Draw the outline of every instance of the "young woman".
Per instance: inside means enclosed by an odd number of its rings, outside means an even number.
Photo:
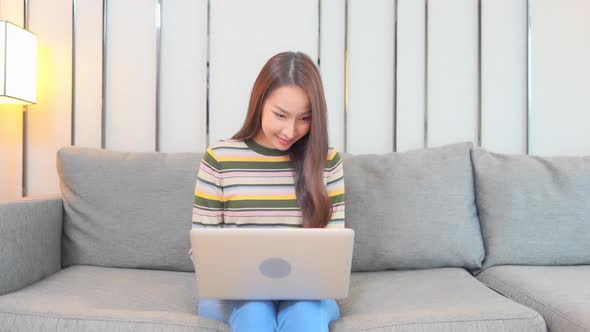
[[[193,227],[344,227],[344,183],[341,157],[335,149],[328,147],[327,118],[326,104],[320,74],[311,59],[303,53],[286,52],[275,55],[264,65],[253,86],[246,120],[241,129],[230,139],[220,141],[208,148],[203,158],[196,183],[193,213]],[[334,300],[265,301],[203,300],[199,302],[199,315],[225,321],[230,325],[233,331],[328,331],[330,322],[340,317],[339,308]]]

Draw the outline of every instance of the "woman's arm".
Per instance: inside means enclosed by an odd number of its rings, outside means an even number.
[[[223,227],[223,212],[224,208],[223,193],[223,189],[220,164],[217,160],[213,148],[208,148],[201,162],[195,186],[194,197],[192,220],[192,228],[207,227]]]
[[[345,188],[343,172],[343,163],[340,154],[334,149],[331,155],[328,159],[327,178],[326,188],[329,196],[332,202],[332,215],[330,220],[326,227],[329,228],[345,228]]]
[[[213,150],[209,148],[204,155],[199,168],[197,179],[195,185],[193,206],[192,219],[192,228],[216,227],[223,227],[223,211],[224,207],[223,198],[223,189],[219,162],[217,161]],[[188,251],[188,255],[192,255],[192,248]]]

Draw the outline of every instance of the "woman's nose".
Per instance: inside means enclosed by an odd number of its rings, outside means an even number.
[[[290,140],[291,139],[295,136],[296,127],[294,121],[290,121],[283,130],[282,135],[283,133],[283,137]]]

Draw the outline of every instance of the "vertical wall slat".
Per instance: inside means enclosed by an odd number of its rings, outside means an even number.
[[[28,111],[28,144],[27,169],[28,195],[41,195],[59,192],[59,182],[56,170],[56,153],[61,147],[69,145],[71,140],[71,97],[72,87],[71,83],[72,39],[72,0],[57,0],[52,2],[42,1],[32,1],[29,5],[29,29],[39,35],[38,90],[37,104],[30,105]]]
[[[344,84],[345,20],[345,5],[344,1],[338,0],[321,0],[320,58],[320,66],[325,92],[328,111],[328,120],[330,141],[330,145],[340,151],[344,151]]]
[[[348,9],[349,67],[349,92],[347,140],[348,144],[347,151],[354,154],[367,153],[383,153],[393,151],[393,134],[394,48],[394,1],[387,0],[371,1],[350,0]]]
[[[23,110],[22,105],[0,105],[0,201],[16,199],[21,197],[22,160]],[[0,19],[9,21],[21,26],[23,25],[23,6],[22,0],[2,0],[0,3]]]
[[[398,29],[397,90],[397,150],[402,151],[424,147],[424,123],[425,91],[424,86],[425,40],[425,5],[424,0],[398,0]]]
[[[317,59],[318,51],[318,0],[291,1],[255,0],[249,1],[227,0],[225,1],[211,1],[210,42],[210,143],[230,137],[239,130],[246,116],[250,94],[254,82],[263,65],[271,56],[284,51],[301,51],[308,54],[313,59]]]
[[[75,67],[74,108],[75,114],[74,119],[75,145],[101,148],[101,107],[102,97],[101,93],[102,79],[102,61],[101,57],[102,39],[102,0],[76,0],[75,41]]]
[[[504,153],[525,153],[526,125],[525,121],[526,103],[526,9],[527,1],[499,0],[482,0],[482,146],[492,151]]]
[[[23,125],[22,105],[1,105],[0,108],[0,201],[15,199],[21,197],[22,158],[22,123]]]
[[[207,0],[178,0],[176,1],[162,1],[161,50],[160,95],[160,110],[161,114],[160,131],[161,152],[205,151],[206,147],[206,123],[207,65]]]
[[[590,10],[590,2],[585,0],[564,0],[557,3],[547,0],[535,0],[532,5],[532,83],[532,107],[530,117],[530,153],[541,155],[571,155],[590,154],[590,98],[589,94],[590,80],[590,23],[588,17]]]
[[[151,1],[136,0],[116,1],[108,1],[107,12],[106,97],[106,148],[115,150],[136,151],[154,151],[155,147],[156,59],[156,31],[155,26],[156,4],[155,0]]]
[[[470,141],[475,144],[477,140],[478,88],[478,46],[477,21],[478,17],[477,0],[449,0],[445,1],[428,1],[428,76],[427,98],[428,118],[428,139],[427,146],[434,146],[463,141]]]

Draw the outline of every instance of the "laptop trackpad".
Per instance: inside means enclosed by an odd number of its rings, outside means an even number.
[[[270,278],[281,278],[285,277],[289,275],[291,271],[291,267],[290,263],[283,259],[276,257],[272,257],[274,258],[269,258],[265,260],[260,264],[259,269],[262,274]]]

